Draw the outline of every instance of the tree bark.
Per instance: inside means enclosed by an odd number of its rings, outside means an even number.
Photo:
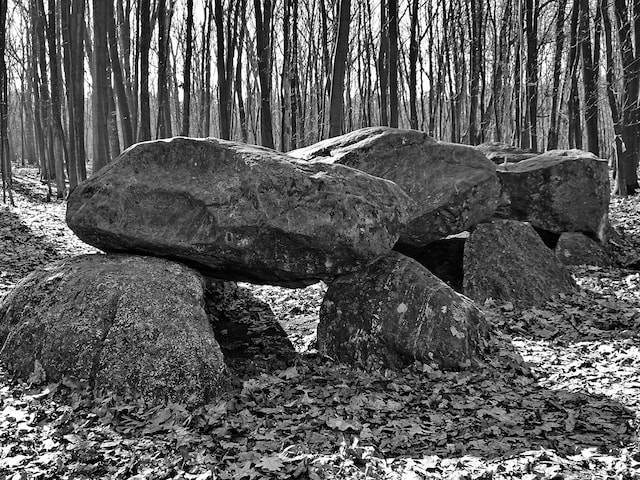
[[[12,194],[12,181],[8,134],[8,79],[7,66],[5,58],[6,49],[7,15],[7,0],[0,0],[0,167],[2,180],[3,202],[6,203],[8,198],[11,205],[15,206]]]
[[[254,0],[254,5],[256,20],[256,43],[258,63],[258,74],[260,85],[260,122],[261,144],[266,147],[274,149],[271,104],[271,96],[272,84],[271,75],[272,71],[271,66],[271,58],[272,52],[271,41],[271,37],[273,6],[271,0]]]
[[[582,130],[580,114],[580,101],[578,87],[578,65],[579,61],[578,34],[578,25],[580,4],[580,0],[574,0],[573,3],[570,31],[569,52],[569,63],[570,91],[568,103],[569,131],[569,144],[570,148],[582,149]]]
[[[388,76],[389,36],[387,16],[387,0],[381,0],[380,5],[380,44],[378,60],[378,75],[380,94],[379,108],[380,110],[380,123],[385,126],[389,126],[388,109]]]
[[[389,102],[390,114],[389,123],[390,127],[397,128],[399,124],[398,83],[398,0],[387,0],[389,24]]]
[[[590,29],[589,0],[580,0],[579,43],[580,41],[583,64],[583,73],[585,108],[585,122],[587,138],[588,150],[597,156],[600,156],[598,133],[598,59],[594,59],[592,55],[592,47]],[[597,24],[595,28],[600,28]]]
[[[108,27],[108,44],[111,63],[111,68],[113,75],[113,81],[117,102],[117,106],[120,113],[120,130],[122,134],[123,144],[125,149],[134,143],[133,134],[133,129],[131,121],[131,116],[129,108],[129,100],[126,92],[117,39],[116,32],[115,15],[112,0],[103,0],[106,2],[108,11],[107,17]]]
[[[150,140],[151,135],[150,97],[149,92],[149,53],[151,41],[150,0],[140,0],[139,5],[140,39],[137,47],[139,58],[139,105],[138,109],[139,121],[139,127],[137,137],[138,142]],[[101,0],[94,0],[94,2]]]
[[[158,0],[158,69],[157,73],[158,79],[157,85],[158,103],[158,112],[156,132],[156,138],[164,138],[172,136],[171,118],[169,88],[169,79],[168,75],[170,58],[169,57],[169,32],[171,21],[171,13],[167,8],[166,0]]]
[[[68,163],[68,153],[64,130],[62,124],[62,114],[60,94],[61,90],[60,84],[60,79],[61,75],[58,54],[56,30],[56,17],[55,0],[48,0],[48,20],[46,24],[47,39],[49,50],[49,65],[50,69],[51,93],[50,119],[55,141],[63,155],[56,155],[54,164],[56,175],[56,190],[58,198],[64,198],[66,194],[66,183],[64,169],[65,163]],[[44,5],[40,4],[43,11],[44,11]]]
[[[108,14],[107,3],[103,0],[93,0],[93,22],[94,36],[93,47],[94,51],[93,58],[93,81],[92,104],[93,120],[92,124],[93,152],[93,170],[94,174],[109,162],[108,132],[108,80],[109,82],[107,63],[108,58],[106,21]]]
[[[564,41],[566,36],[564,28],[566,5],[567,0],[559,0],[558,4],[555,31],[555,46],[553,74],[552,103],[550,118],[550,127],[549,127],[547,148],[550,150],[558,148],[559,130],[559,107],[561,103],[561,97],[560,84],[562,69],[562,59],[564,47]]]
[[[418,130],[417,94],[417,67],[419,42],[418,41],[418,8],[419,4],[418,0],[411,0],[411,13],[410,34],[409,57],[409,80],[408,84],[409,94],[410,119],[409,120],[411,129]]]
[[[187,0],[186,27],[186,38],[184,66],[183,81],[183,100],[182,123],[181,136],[189,136],[190,130],[190,117],[191,95],[191,73],[193,49],[193,0]]]
[[[538,112],[538,24],[539,4],[538,0],[525,0],[526,8],[526,29],[527,53],[526,72],[527,84],[526,88],[528,120],[529,128],[529,145],[533,152],[538,150],[538,132],[537,128]]]
[[[478,108],[480,100],[480,87],[482,71],[482,5],[481,0],[471,0],[470,4],[471,8],[471,56],[470,74],[471,78],[470,89],[470,107],[469,136],[470,144],[475,145],[480,144],[479,113]]]
[[[635,193],[638,188],[637,170],[638,166],[638,150],[639,146],[638,135],[640,130],[638,126],[639,115],[637,103],[639,90],[639,81],[640,69],[638,51],[634,52],[631,31],[631,22],[628,16],[627,4],[625,0],[615,0],[615,8],[618,25],[618,32],[623,71],[622,130],[622,138],[625,149],[621,163],[622,168],[619,173],[623,173],[628,195]]]
[[[344,85],[346,62],[349,44],[350,12],[351,0],[340,0],[339,7],[339,15],[338,32],[334,48],[333,68],[332,74],[330,104],[329,137],[334,137],[343,134],[344,111],[343,107],[344,103]]]

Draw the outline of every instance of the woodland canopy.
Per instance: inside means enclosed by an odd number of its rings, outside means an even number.
[[[468,1],[408,0],[106,0],[1,0],[0,5],[0,119],[3,186],[11,186],[10,160],[39,164],[44,178],[55,184],[57,197],[66,196],[65,178],[72,189],[87,176],[87,165],[97,170],[135,142],[178,135],[234,139],[287,151],[365,126],[385,125],[423,130],[440,140],[472,144],[495,141],[537,151],[559,148],[585,149],[616,164],[618,194],[633,193],[637,188],[640,52],[640,2],[635,0],[472,0]]]

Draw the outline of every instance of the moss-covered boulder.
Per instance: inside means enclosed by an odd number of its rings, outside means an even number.
[[[64,375],[86,380],[96,388],[141,397],[152,402],[169,400],[192,404],[200,404],[214,397],[224,380],[226,368],[220,348],[213,334],[204,306],[205,283],[200,274],[178,263],[156,258],[119,255],[83,255],[44,266],[24,279],[0,304],[0,359],[12,373],[26,380],[37,381],[59,381]]]
[[[409,247],[422,247],[435,240],[464,231],[493,215],[497,207],[500,189],[495,166],[482,152],[470,146],[438,141],[428,136],[425,132],[385,127],[368,127],[287,153],[314,163],[342,164],[394,182],[404,190],[416,203],[416,207],[412,210],[408,224],[402,231],[399,242]]]
[[[608,214],[610,195],[608,164],[605,160],[599,159],[591,153],[575,150],[552,150],[517,163],[500,165],[497,169],[502,191],[496,217],[527,222],[537,228],[560,234],[564,232],[581,232],[606,244],[609,227]]]
[[[400,368],[417,361],[436,364],[442,369],[455,370],[475,364],[486,345],[488,330],[484,316],[469,299],[457,293],[416,261],[393,251],[360,272],[340,277],[330,284],[321,307],[317,338],[319,351],[340,361],[368,368],[382,366]]]
[[[558,295],[575,293],[578,288],[570,273],[556,257],[553,251],[547,247],[531,225],[522,222],[507,220],[498,220],[491,223],[482,224],[477,226],[466,241],[464,249],[464,268],[463,293],[479,303],[491,298],[498,302],[511,302],[517,307],[539,306]]]

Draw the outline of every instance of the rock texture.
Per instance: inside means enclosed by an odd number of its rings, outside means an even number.
[[[25,278],[0,304],[0,359],[14,374],[26,380],[58,381],[65,375],[87,380],[98,389],[104,388],[122,394],[132,394],[154,402],[168,399],[190,404],[202,404],[214,396],[225,376],[223,357],[212,331],[204,307],[204,281],[198,273],[182,265],[162,259],[123,255],[84,255],[47,265]]]
[[[501,220],[490,223],[478,225],[465,243],[463,291],[466,295],[480,303],[490,298],[498,302],[511,302],[518,307],[539,306],[559,294],[568,294],[577,291],[577,287],[572,277],[550,249],[546,247],[531,225],[516,221]]]
[[[416,360],[438,364],[441,368],[455,370],[474,362],[484,347],[487,334],[487,326],[483,315],[469,299],[458,294],[414,260],[397,253],[392,252],[360,272],[340,277],[330,284],[320,310],[320,322],[318,328],[318,350],[340,361],[371,368],[381,366],[402,367]]]
[[[608,210],[610,198],[610,190],[607,162],[588,153],[575,150],[562,151],[554,150],[515,164],[501,165],[497,170],[502,187],[501,201],[496,217],[530,222],[533,226],[556,233],[576,231],[585,233],[605,243],[608,226]]]
[[[510,163],[515,163],[537,156],[539,153],[533,153],[502,142],[487,142],[474,147],[485,154],[488,159],[497,164]]]
[[[566,265],[590,265],[602,267],[607,267],[611,265],[611,259],[604,247],[594,240],[578,232],[568,232],[560,235],[555,250],[556,255],[561,262]]]
[[[82,240],[105,251],[151,254],[181,261],[217,278],[294,286],[301,286],[359,269],[393,247],[413,205],[404,192],[393,183],[341,165],[307,164],[268,149],[215,139],[178,138],[137,144],[126,151],[116,160],[74,190],[68,201],[67,224]]]
[[[324,141],[306,148],[293,151],[289,155],[311,161],[345,165],[395,182],[416,202],[417,208],[413,211],[409,225],[402,232],[400,242],[412,246],[423,246],[434,240],[463,231],[492,216],[497,206],[500,189],[495,166],[480,151],[468,146],[436,141],[423,132],[382,127],[370,127]]]

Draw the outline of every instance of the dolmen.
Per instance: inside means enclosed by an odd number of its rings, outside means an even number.
[[[509,166],[497,166],[476,148],[438,141],[419,131],[375,127],[363,129],[285,154],[264,148],[216,139],[175,138],[137,144],[77,187],[68,198],[67,223],[79,238],[107,253],[71,258],[33,272],[0,302],[0,358],[13,373],[25,379],[55,381],[69,374],[85,379],[92,385],[160,401],[167,398],[197,404],[210,401],[225,384],[228,374],[216,335],[217,308],[208,308],[207,284],[214,281],[242,281],[298,288],[323,280],[328,286],[320,311],[317,339],[318,349],[335,360],[366,368],[402,368],[416,361],[449,370],[479,367],[488,354],[491,329],[480,307],[487,300],[512,303],[518,307],[540,305],[559,293],[570,294],[578,290],[560,255],[542,234],[550,234],[565,253],[567,235],[581,235],[604,250],[609,190],[601,183],[607,162],[574,152],[537,156]],[[570,214],[568,199],[574,184],[589,192],[580,197],[582,215]],[[445,271],[456,262],[459,279],[454,283]],[[541,221],[547,208],[549,220]],[[519,187],[526,200],[518,198]]]

